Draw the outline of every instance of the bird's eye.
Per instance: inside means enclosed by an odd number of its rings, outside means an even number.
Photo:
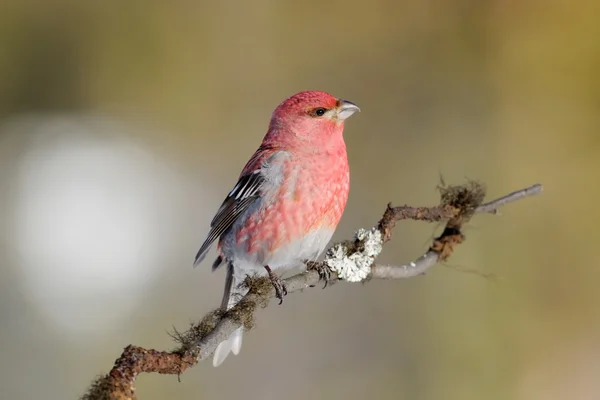
[[[319,117],[324,115],[325,114],[327,110],[324,108],[318,108],[313,111],[314,115]]]

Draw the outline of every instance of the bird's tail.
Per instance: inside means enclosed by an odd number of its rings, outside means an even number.
[[[227,271],[223,298],[221,306],[222,310],[228,310],[235,306],[240,299],[247,293],[248,289],[242,288],[238,288],[241,282],[239,277],[235,278],[233,266],[230,261],[227,266]],[[229,338],[218,345],[213,356],[213,366],[216,367],[220,365],[226,358],[231,351],[234,355],[238,355],[241,349],[243,334],[243,326],[241,326],[232,333]]]

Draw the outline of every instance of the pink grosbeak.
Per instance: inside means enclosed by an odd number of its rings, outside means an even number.
[[[225,310],[231,309],[248,290],[239,287],[246,275],[260,274],[269,276],[281,301],[286,293],[285,285],[273,271],[297,267],[308,260],[314,260],[323,252],[339,222],[347,201],[349,189],[349,169],[345,143],[343,137],[344,121],[360,109],[351,102],[338,99],[327,93],[318,91],[304,91],[286,99],[273,112],[267,132],[260,146],[244,167],[235,186],[227,196],[211,222],[211,228],[195,259],[194,266],[202,261],[212,244],[217,238],[219,255],[213,265],[213,271],[223,264],[227,266],[225,289],[221,307]],[[243,327],[239,327],[226,341],[219,344],[214,354],[213,365],[219,366],[231,350],[236,356],[241,349]]]

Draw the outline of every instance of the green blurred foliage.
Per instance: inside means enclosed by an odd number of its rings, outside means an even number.
[[[478,216],[466,230],[468,240],[449,261],[422,278],[400,282],[373,282],[363,287],[347,285],[291,297],[282,307],[261,311],[256,331],[247,336],[244,351],[217,370],[204,363],[182,377],[142,376],[138,384],[141,399],[184,398],[252,398],[509,399],[591,399],[600,396],[600,385],[594,373],[600,366],[600,306],[597,238],[600,161],[600,2],[589,0],[565,1],[360,1],[146,2],[6,0],[0,5],[0,121],[27,113],[101,113],[144,128],[133,136],[183,176],[210,179],[221,191],[211,196],[215,207],[264,133],[271,110],[285,97],[303,89],[321,89],[356,102],[363,111],[348,122],[346,132],[352,175],[351,199],[335,238],[346,238],[357,228],[373,225],[388,202],[433,205],[440,173],[449,183],[461,183],[467,178],[484,181],[492,197],[538,182],[545,185],[544,195],[503,208],[501,216]],[[220,302],[217,290],[212,304],[189,304],[207,279],[222,280],[188,266],[212,209],[203,221],[194,221],[196,236],[175,247],[179,253],[163,286],[150,289],[146,306],[100,348],[74,347],[61,340],[60,332],[49,333],[35,312],[19,330],[40,329],[41,344],[3,340],[2,347],[20,347],[17,361],[2,360],[0,386],[15,398],[72,398],[82,393],[93,376],[106,371],[126,343],[166,348],[170,345],[165,330],[172,325],[183,326]],[[420,255],[435,232],[432,226],[409,222],[401,224],[382,258],[398,263]],[[16,326],[26,309],[3,307],[0,316]],[[498,275],[497,281],[459,272],[460,267]],[[192,279],[191,294],[182,295],[181,284]]]

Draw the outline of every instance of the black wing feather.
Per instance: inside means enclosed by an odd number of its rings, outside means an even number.
[[[217,212],[211,223],[211,228],[206,239],[197,254],[194,262],[194,266],[198,265],[203,260],[214,241],[222,235],[226,230],[230,228],[240,215],[249,208],[249,207],[260,195],[260,187],[264,181],[260,169],[248,174],[241,176],[234,188],[228,195]]]

